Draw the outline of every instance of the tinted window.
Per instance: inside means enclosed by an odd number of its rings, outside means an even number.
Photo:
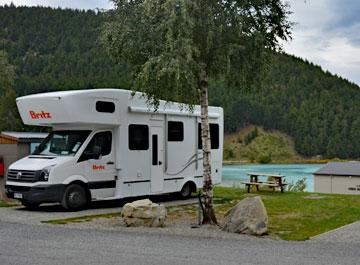
[[[184,137],[184,127],[182,122],[169,121],[168,124],[168,141],[183,141]]]
[[[132,150],[147,150],[149,147],[149,129],[147,125],[137,125],[131,124],[133,125],[129,125],[129,149]]]
[[[97,101],[96,104],[96,110],[99,112],[110,113],[114,113],[115,109],[115,104],[112,102],[101,101]]]
[[[198,149],[202,149],[202,141],[201,130],[202,128],[201,123],[198,123]]]
[[[219,125],[217,124],[210,124],[210,128],[211,142],[211,149],[218,149],[219,147]]]
[[[211,147],[211,149],[218,149],[219,147],[219,125],[217,124],[209,124],[210,128]],[[201,128],[201,123],[199,123],[198,126],[198,149],[202,149],[202,145]]]
[[[102,157],[103,156],[108,155],[111,153],[112,139],[112,133],[108,131],[106,132],[100,132],[94,135],[92,139],[84,151],[84,153],[100,153]]]
[[[158,135],[152,135],[152,165],[158,165]]]

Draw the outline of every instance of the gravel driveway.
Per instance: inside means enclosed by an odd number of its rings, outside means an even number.
[[[197,264],[216,265],[222,264],[231,265],[243,264],[292,265],[308,264],[315,265],[348,265],[359,264],[359,244],[348,244],[344,243],[338,244],[324,243],[292,242],[265,240],[240,236],[236,239],[230,239],[198,237],[194,236],[190,237],[168,234],[153,234],[138,232],[118,232],[92,229],[72,229],[62,226],[14,224],[12,223],[2,222],[0,226],[0,264],[34,264],[39,265],[58,264],[62,265],[67,264],[86,265],[111,264],[134,265],[138,264],[171,265]]]

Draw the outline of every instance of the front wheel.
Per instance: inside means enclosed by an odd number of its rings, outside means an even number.
[[[65,190],[61,204],[65,209],[73,211],[80,210],[84,208],[87,204],[87,198],[85,190],[83,187],[77,184],[70,184]]]

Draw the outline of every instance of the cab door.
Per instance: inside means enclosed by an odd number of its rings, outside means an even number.
[[[91,194],[93,199],[112,197],[115,195],[116,180],[117,178],[116,174],[115,161],[115,154],[113,136],[113,132],[109,130],[110,131],[105,131],[97,132],[93,137],[85,149],[81,157],[80,156],[80,161],[83,161],[87,169],[87,175],[89,187]]]

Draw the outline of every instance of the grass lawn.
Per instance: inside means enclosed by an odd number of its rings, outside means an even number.
[[[0,207],[11,207],[17,205],[16,203],[10,203],[0,200]]]
[[[266,207],[269,218],[269,234],[273,235],[285,240],[305,240],[311,237],[353,222],[360,220],[360,196],[356,195],[327,195],[320,194],[321,198],[305,198],[312,193],[299,193],[287,192],[283,193],[268,191],[253,192],[248,194],[243,190],[233,188],[215,187],[215,199],[217,215],[221,220],[225,212],[246,196],[260,195]]]

